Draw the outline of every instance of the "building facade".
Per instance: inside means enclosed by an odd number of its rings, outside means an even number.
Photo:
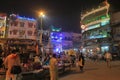
[[[6,23],[7,15],[4,13],[0,13],[0,38],[5,38],[6,34]]]
[[[62,32],[59,27],[57,30],[57,28],[55,29],[51,32],[50,38],[51,44],[53,48],[54,52],[60,52],[72,49],[79,49],[80,46],[81,34],[77,33],[69,32]]]
[[[15,49],[20,50],[21,50],[21,52],[31,51],[35,51],[36,40],[37,36],[37,25],[36,27],[37,22],[36,20],[32,18],[22,17],[18,15],[14,14],[12,14],[9,16],[2,14],[0,14],[0,45],[2,45],[2,47],[7,55],[7,53],[9,54],[11,50]]]
[[[36,40],[37,33],[36,29],[37,30],[36,24],[37,22],[35,19],[31,18],[22,17],[14,14],[11,14],[9,18],[9,21],[7,31],[7,38],[11,38],[22,39],[31,39]]]
[[[111,16],[111,24],[112,32],[113,36],[112,34],[113,40],[113,45],[112,52],[120,57],[120,11],[116,12],[114,12]]]
[[[81,17],[81,21],[82,37],[82,50],[84,53],[88,53],[92,54],[95,53],[99,53],[104,54],[105,51],[110,51],[111,49],[112,44],[112,40],[111,31],[110,22],[109,7],[110,7],[108,3],[105,1],[96,8],[89,11],[86,11],[86,13],[83,13]]]

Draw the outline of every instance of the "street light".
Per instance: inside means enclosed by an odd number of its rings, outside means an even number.
[[[44,59],[45,56],[43,52],[43,43],[42,42],[43,30],[42,20],[45,16],[43,12],[40,12],[39,16],[40,18],[40,39],[39,37],[40,41],[39,39],[41,53],[42,53],[42,61],[43,63]]]
[[[42,13],[41,11],[39,16],[41,20],[40,25],[41,23],[40,28],[41,31],[40,32],[40,43],[42,46],[42,37],[43,29],[42,24],[42,20],[45,16],[43,12]]]

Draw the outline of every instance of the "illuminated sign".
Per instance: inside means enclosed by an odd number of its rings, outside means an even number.
[[[87,31],[87,30],[95,29],[96,28],[107,25],[107,24],[110,24],[110,18],[109,17],[102,17],[102,19],[101,20],[95,21],[88,24],[86,26],[84,25],[81,26],[82,29],[82,32]],[[98,24],[95,24],[95,23],[98,23]],[[92,26],[89,26],[89,25],[92,25]],[[92,24],[94,24],[93,26]],[[87,26],[87,27],[86,27]]]
[[[85,31],[93,29],[100,27],[100,24],[95,24],[97,25],[93,25],[86,28]]]
[[[101,26],[106,26],[104,25],[110,24],[110,20],[108,19],[109,20],[105,20],[101,22]]]
[[[35,21],[37,21],[33,18],[29,18],[18,16],[18,19],[24,20]]]
[[[106,35],[98,35],[96,36],[90,36],[90,39],[100,38],[104,38],[108,36]]]
[[[6,16],[0,16],[0,38],[5,38],[5,34],[6,26]]]

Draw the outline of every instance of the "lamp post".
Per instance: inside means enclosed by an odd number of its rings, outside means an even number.
[[[42,26],[44,16],[45,16],[43,12],[40,12],[39,16],[40,18],[40,35],[39,40],[40,38],[39,42],[40,44],[40,48],[42,59],[42,63],[44,60],[44,58],[45,56],[43,52],[43,45],[42,41],[43,31],[43,24]]]
[[[44,17],[45,16],[43,12],[41,12],[40,15],[41,20],[40,25],[41,23],[40,28],[40,45],[42,45],[42,39],[43,29],[42,24],[42,20]]]

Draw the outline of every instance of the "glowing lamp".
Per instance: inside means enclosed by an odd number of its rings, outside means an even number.
[[[84,29],[86,28],[85,25],[81,25],[81,28]]]

